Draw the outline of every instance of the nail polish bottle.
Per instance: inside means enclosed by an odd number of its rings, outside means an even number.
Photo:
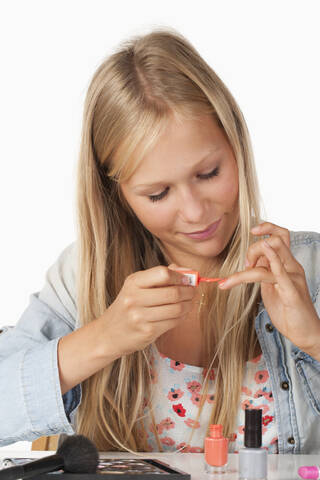
[[[241,448],[239,451],[239,478],[247,480],[265,480],[267,477],[267,451],[261,448],[262,442],[262,409],[245,409],[245,418],[244,441],[245,448]]]
[[[200,282],[205,282],[209,283],[214,282],[218,282],[222,280],[222,278],[215,278],[201,277],[198,271],[183,269],[185,268],[176,268],[176,271],[178,271],[182,273],[188,279],[189,285],[194,286],[198,286]]]
[[[217,473],[225,473],[228,459],[228,439],[222,436],[222,425],[218,424],[211,424],[209,428],[209,436],[205,438],[205,471],[210,474]]]

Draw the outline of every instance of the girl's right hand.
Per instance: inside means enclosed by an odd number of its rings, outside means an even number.
[[[168,330],[178,326],[187,316],[191,312],[193,305],[192,300],[196,291],[195,287],[183,284],[184,275],[172,269],[167,266],[158,266],[142,271],[135,272],[127,277],[116,299],[105,312],[101,318],[105,325],[105,334],[106,350],[115,358],[143,349]]]

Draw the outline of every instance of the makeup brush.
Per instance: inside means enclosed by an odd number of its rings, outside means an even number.
[[[99,462],[99,455],[96,447],[93,442],[83,435],[74,435],[66,438],[57,450],[55,454],[21,465],[11,467],[0,470],[0,480],[13,480],[29,478],[40,474],[62,469],[66,472],[73,473],[95,473]]]

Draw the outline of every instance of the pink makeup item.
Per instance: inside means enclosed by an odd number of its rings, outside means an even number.
[[[218,282],[222,280],[222,278],[212,278],[202,277],[200,276],[198,271],[189,270],[177,268],[176,270],[182,273],[189,279],[189,285],[194,286],[198,286],[200,282]]]
[[[320,479],[320,467],[318,466],[303,466],[298,469],[298,473],[301,478],[306,479],[312,479],[316,480]]]
[[[209,436],[205,438],[205,443],[204,447],[205,453],[205,467],[206,473],[212,474],[215,473],[225,473],[228,459],[228,438],[223,437],[222,430],[222,425],[218,424],[211,424],[209,428]]]

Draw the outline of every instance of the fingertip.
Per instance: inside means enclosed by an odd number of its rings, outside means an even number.
[[[168,269],[172,270],[176,270],[178,266],[176,264],[172,263],[169,265],[168,264]]]

